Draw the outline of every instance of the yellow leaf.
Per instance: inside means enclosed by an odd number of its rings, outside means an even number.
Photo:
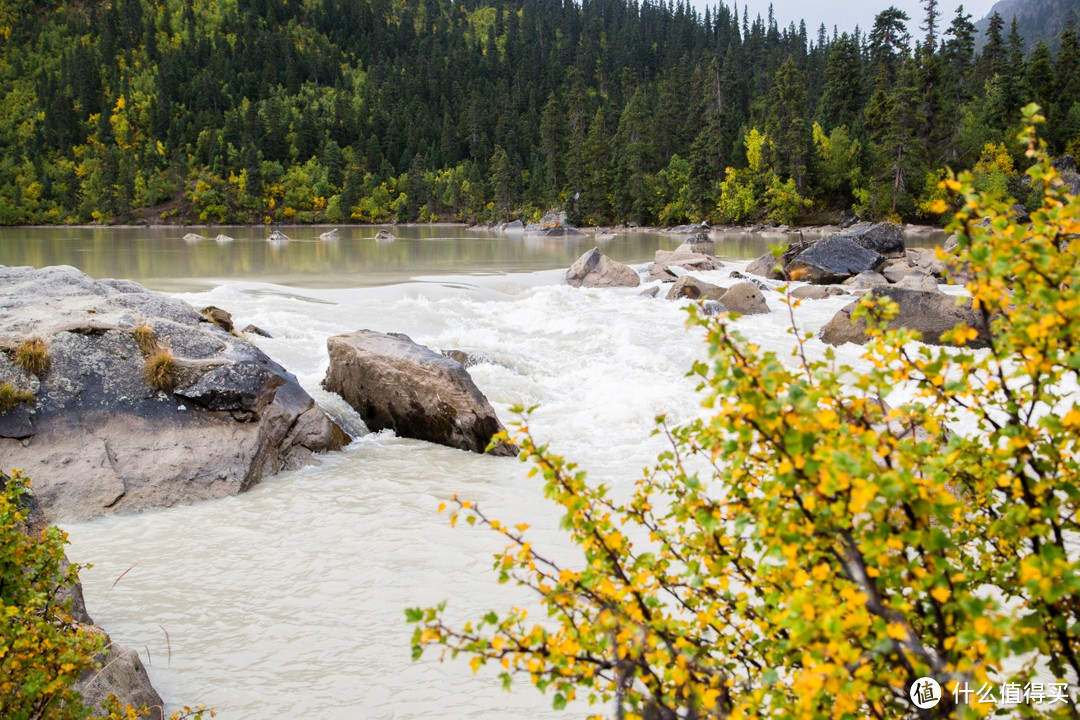
[[[930,593],[932,597],[940,603],[946,602],[950,596],[950,591],[944,587],[936,587]]]

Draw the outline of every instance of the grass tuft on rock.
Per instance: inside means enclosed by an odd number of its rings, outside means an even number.
[[[49,370],[51,363],[44,340],[39,337],[31,337],[20,343],[15,352],[15,362],[27,372],[39,377]]]
[[[34,394],[28,391],[21,391],[16,389],[9,382],[0,383],[0,414],[9,412],[22,403],[31,404],[35,403],[35,398]]]
[[[168,392],[172,390],[175,385],[177,372],[177,364],[170,351],[166,348],[158,348],[147,357],[144,372],[144,377],[151,386],[160,391]]]
[[[133,329],[133,338],[140,351],[145,357],[149,358],[159,350],[153,329],[145,320],[139,319]]]

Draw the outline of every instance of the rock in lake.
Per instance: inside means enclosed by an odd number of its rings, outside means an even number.
[[[319,235],[319,239],[323,241],[335,241],[340,239],[340,234],[337,228],[332,229],[332,230],[324,232]]]
[[[203,241],[208,238],[196,233],[188,233],[183,236],[183,239],[185,242],[192,243]]]
[[[601,253],[598,248],[594,248],[577,259],[568,270],[566,276],[567,284],[574,287],[589,287],[593,288],[608,287],[636,287],[641,283],[637,272],[628,266],[612,260]]]
[[[689,238],[675,249],[673,253],[680,254],[698,254],[711,256],[715,256],[715,243],[704,233],[698,233]]]
[[[94,280],[72,267],[0,268],[0,344],[9,349],[30,336],[45,340],[50,367],[35,378],[34,402],[0,415],[0,451],[7,466],[23,468],[32,479],[44,511],[51,520],[80,520],[116,512],[135,511],[237,494],[257,484],[261,478],[311,462],[313,453],[339,449],[347,439],[290,374],[251,344],[208,322],[192,306],[125,280]],[[0,381],[27,382],[10,361],[0,364]]]
[[[268,242],[273,243],[286,243],[291,242],[291,238],[290,238],[284,233],[278,230],[274,230],[276,231],[271,232],[267,239]]]
[[[215,238],[215,242],[219,244],[225,244],[229,243],[234,242],[234,238],[223,234],[218,234]]]
[[[968,347],[976,348],[987,347],[989,343],[989,329],[981,313],[973,311],[971,298],[962,299],[936,292],[891,287],[872,288],[870,292],[875,298],[890,297],[899,307],[899,314],[886,325],[889,330],[903,328],[920,331],[924,343],[943,346],[941,335],[962,323],[978,330],[978,337],[968,343]],[[842,308],[821,330],[820,339],[827,344],[838,345],[848,342],[863,345],[869,340],[866,334],[867,324],[863,318],[854,323],[851,316],[860,301],[856,301]]]
[[[476,386],[461,363],[414,342],[402,335],[393,335],[366,330],[328,338],[330,365],[323,383],[323,388],[340,395],[359,412],[367,427],[373,431],[390,429],[400,436],[423,440],[477,453],[484,453],[492,437],[503,428],[489,402]],[[492,455],[511,456],[518,454],[516,447],[502,443],[491,450]]]
[[[391,242],[396,240],[396,236],[391,232],[385,229],[378,232],[375,237],[376,242],[384,243],[385,242]]]
[[[864,248],[849,237],[841,236],[831,236],[816,243],[793,258],[786,268],[792,279],[804,280],[816,284],[828,284],[841,282],[850,277],[865,272],[876,271],[887,259],[876,251]]]
[[[566,223],[565,214],[552,211],[544,215],[539,223],[531,224],[524,228],[524,234],[529,237],[576,237],[586,235],[582,231]]]

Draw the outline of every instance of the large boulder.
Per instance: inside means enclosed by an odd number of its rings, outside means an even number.
[[[736,284],[727,289],[719,299],[719,302],[727,311],[744,315],[769,313],[769,308],[763,294],[756,284],[744,281]]]
[[[688,271],[709,271],[718,269],[724,266],[716,258],[709,254],[679,252],[679,250],[673,251],[658,250],[655,254],[654,261],[649,268],[650,280],[659,280],[663,282],[674,281],[683,274],[670,269],[674,267],[681,268]]]
[[[969,347],[978,348],[988,346],[990,337],[988,326],[982,314],[973,310],[971,298],[962,299],[936,292],[907,289],[891,286],[870,289],[870,294],[876,298],[889,297],[899,306],[899,313],[887,325],[888,329],[898,329],[902,328],[920,331],[924,343],[942,345],[942,335],[961,323],[978,330],[978,337],[968,343]],[[853,322],[852,315],[860,301],[856,301],[842,308],[821,330],[820,339],[827,344],[838,345],[848,342],[864,345],[869,339],[866,332],[868,326],[864,318]]]
[[[860,246],[878,253],[887,257],[903,257],[905,253],[903,230],[899,224],[886,222],[884,223],[859,223],[844,230],[839,236],[848,238]]]
[[[332,337],[327,340],[330,364],[322,386],[329,391],[337,393],[359,412],[367,427],[373,431],[390,429],[400,436],[423,440],[478,453],[484,453],[493,435],[504,429],[487,399],[479,390],[461,363],[414,342],[404,335],[362,330]],[[518,453],[514,446],[501,443],[490,451],[493,455],[512,456]]]
[[[876,271],[887,259],[878,252],[863,247],[849,237],[836,235],[823,239],[794,257],[785,268],[793,279],[803,280],[816,284],[825,284],[838,283],[848,278],[863,272]]]
[[[264,477],[311,462],[313,454],[341,448],[347,438],[289,373],[254,346],[210,322],[190,305],[124,280],[94,280],[72,267],[22,268],[0,267],[0,346],[10,350],[32,337],[44,340],[49,360],[48,370],[32,375],[0,352],[0,381],[32,395],[32,400],[0,414],[0,452],[7,466],[23,468],[32,477],[45,513],[53,520],[80,520],[116,512],[129,512],[237,494],[257,484]]]
[[[566,284],[576,287],[636,287],[641,283],[638,273],[626,265],[617,262],[600,253],[599,248],[594,248],[577,259],[568,270],[566,276]]]
[[[684,298],[695,300],[719,300],[726,292],[724,288],[703,281],[688,275],[679,278],[671,287],[666,297],[669,300],[676,300]]]

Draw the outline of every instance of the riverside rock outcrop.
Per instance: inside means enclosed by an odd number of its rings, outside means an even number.
[[[358,412],[369,429],[375,431],[390,429],[400,436],[423,440],[477,453],[484,453],[493,435],[504,429],[487,399],[476,386],[461,363],[414,342],[404,335],[362,330],[332,337],[327,340],[330,364],[322,385],[326,390],[337,393]],[[489,452],[494,455],[513,456],[519,451],[512,445],[500,443]]]
[[[107,514],[170,506],[236,494],[254,486],[264,477],[311,462],[313,454],[341,448],[348,439],[299,384],[296,378],[250,343],[223,330],[186,303],[125,280],[95,280],[70,266],[42,268],[0,267],[0,355],[0,380],[33,397],[0,414],[0,453],[6,466],[21,468],[33,479],[37,495],[49,520],[80,520]],[[49,369],[32,374],[14,361],[15,349],[31,337],[45,341]],[[160,363],[156,388],[148,370]]]
[[[598,248],[593,248],[577,259],[566,272],[566,281],[568,285],[575,287],[588,287],[592,288],[609,287],[636,287],[641,283],[638,273],[628,266],[613,260],[600,252]]]

